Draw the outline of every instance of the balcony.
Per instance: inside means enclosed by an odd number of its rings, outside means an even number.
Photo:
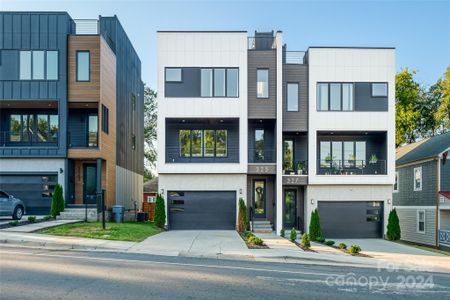
[[[24,132],[20,133],[8,131],[0,131],[0,156],[24,156],[35,155],[52,156],[58,154],[58,131],[48,132],[50,131],[42,132]]]
[[[249,148],[248,151],[248,162],[251,163],[259,164],[264,163],[275,163],[276,161],[276,153],[275,149],[263,149]]]
[[[306,64],[306,52],[304,51],[288,51],[284,50],[283,53],[283,64]]]
[[[273,31],[271,32],[255,32],[255,36],[251,37],[248,37],[248,50],[272,50],[277,48],[276,41]]]
[[[387,164],[386,160],[372,160],[368,161],[364,160],[318,160],[318,169],[317,174],[320,175],[387,175]]]
[[[299,161],[295,161],[292,163],[294,164],[285,162],[283,165],[283,175],[308,175],[308,165],[307,161],[301,160],[297,160]]]
[[[186,154],[182,155],[179,147],[166,147],[166,162],[169,163],[239,163],[239,148],[235,147],[228,147],[225,152],[219,155],[217,153],[209,155],[202,150],[203,154],[196,154],[193,152],[188,155]]]

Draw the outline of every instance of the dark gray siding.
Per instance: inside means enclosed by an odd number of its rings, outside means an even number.
[[[259,163],[265,162],[268,163],[275,163],[276,159],[275,134],[275,123],[269,120],[269,121],[265,120],[263,123],[257,122],[249,122],[248,127],[248,148],[249,152],[248,161],[250,163],[260,162]],[[264,161],[255,161],[255,129],[264,129]]]
[[[268,176],[248,175],[247,178],[247,207],[250,208],[255,206],[253,205],[254,199],[254,180],[266,180],[266,219],[270,221],[274,225],[276,221],[276,208],[275,200],[276,196],[275,187],[275,176]]]
[[[169,163],[239,163],[239,125],[238,121],[231,121],[229,120],[223,123],[210,122],[212,123],[205,122],[183,123],[179,121],[166,121],[166,162]],[[227,138],[228,156],[223,158],[215,157],[217,158],[207,157],[199,157],[183,158],[179,156],[180,151],[179,144],[179,129],[228,129]]]
[[[201,97],[201,68],[182,68],[182,82],[165,82],[165,97]]]
[[[141,77],[141,63],[139,58],[117,17],[100,17],[100,32],[116,55],[116,105],[117,116],[116,120],[117,142],[117,156],[116,164],[121,167],[143,175],[144,167],[144,134],[143,130],[144,118],[144,89]],[[132,100],[132,93],[137,97],[135,110],[133,109]],[[134,151],[132,147],[132,138],[134,134],[136,138],[136,146]]]
[[[308,65],[284,64],[283,67],[283,131],[307,131],[308,125]],[[287,83],[299,83],[299,111],[295,112],[287,111]]]
[[[441,161],[440,170],[441,174],[440,183],[440,191],[450,191],[450,162],[448,158],[445,164],[442,164],[442,159]]]
[[[355,89],[355,111],[388,111],[388,97],[371,97],[371,83],[367,82],[357,82],[354,87]]]
[[[283,142],[286,140],[294,140],[294,164],[296,165],[298,161],[303,161],[307,162],[308,158],[308,138],[306,134],[300,135],[296,135],[292,134],[290,135],[286,134],[284,135],[283,136]]]
[[[276,75],[277,71],[276,66],[276,50],[266,50],[262,51],[258,50],[249,50],[248,53],[248,114],[249,118],[276,118],[276,83],[277,77]],[[269,69],[269,98],[257,98],[256,82],[257,78],[257,68],[265,69]]]
[[[429,162],[420,163],[405,167],[397,167],[398,175],[398,192],[393,193],[393,204],[396,206],[432,206],[436,205],[436,161],[427,161]],[[414,168],[422,166],[422,191],[414,191]]]
[[[96,108],[91,110],[70,110],[68,121],[68,141],[69,147],[87,147],[88,133],[87,135],[88,127],[88,118],[89,114],[97,114]]]
[[[17,151],[12,149],[0,148],[0,156],[64,156],[66,152],[66,141],[67,91],[67,36],[73,32],[73,21],[67,13],[59,12],[0,12],[0,49],[1,53],[0,76],[0,100],[22,101],[27,100],[58,100],[59,116],[59,148],[47,151],[43,147],[39,152],[34,149]],[[59,54],[58,69],[58,80],[19,80],[19,50],[57,50]]]

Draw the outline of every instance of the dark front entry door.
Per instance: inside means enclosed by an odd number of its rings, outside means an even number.
[[[253,199],[254,213],[255,217],[260,218],[265,218],[266,216],[266,181],[264,180],[254,180],[253,183]]]
[[[96,171],[96,165],[94,164],[84,164],[84,174],[83,178],[84,192],[84,203],[87,204],[95,204],[96,202],[96,188],[97,184]]]
[[[291,229],[295,227],[296,228],[297,226],[296,221],[297,217],[297,213],[296,196],[296,190],[290,189],[284,191],[284,228]]]

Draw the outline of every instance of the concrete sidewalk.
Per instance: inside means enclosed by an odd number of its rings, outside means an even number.
[[[81,222],[78,220],[56,220],[52,221],[35,223],[31,223],[26,225],[14,226],[7,228],[1,229],[1,231],[8,232],[21,232],[25,233],[32,232],[42,229],[49,228],[61,225]]]

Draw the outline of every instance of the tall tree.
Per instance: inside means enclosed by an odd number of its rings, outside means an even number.
[[[440,127],[442,132],[446,132],[450,130],[450,66],[448,66],[445,74],[443,79],[439,80],[437,84],[438,84],[442,92],[440,104],[435,114],[435,118]]]
[[[145,172],[144,174],[147,180],[153,177],[152,169],[154,171],[156,164],[157,153],[156,148],[157,124],[157,96],[156,92],[149,87],[144,85],[144,139],[145,141],[144,146],[145,168]]]
[[[413,77],[416,71],[405,68],[400,71],[396,76],[396,146],[399,146],[405,143],[411,143],[415,141],[418,136],[420,117],[420,103],[424,96],[424,93],[419,84],[415,82]]]

